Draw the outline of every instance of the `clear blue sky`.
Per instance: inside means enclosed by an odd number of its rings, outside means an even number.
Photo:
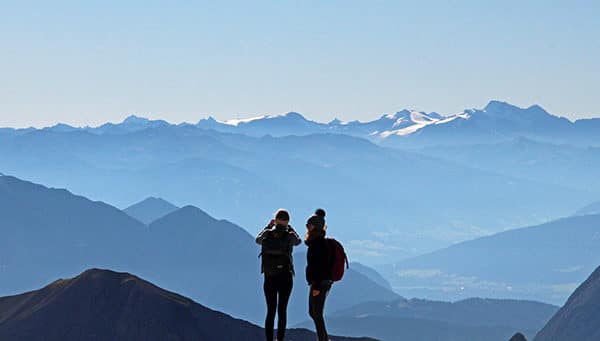
[[[365,120],[406,108],[447,114],[485,105],[489,99],[500,99],[522,106],[538,103],[553,113],[571,118],[600,116],[600,1],[310,1],[217,1],[210,3],[186,1],[24,1],[0,1],[0,126],[44,126],[60,121],[77,125],[119,120],[132,113],[176,122],[194,121],[211,114],[220,119],[298,111],[313,119],[327,121],[334,117]]]

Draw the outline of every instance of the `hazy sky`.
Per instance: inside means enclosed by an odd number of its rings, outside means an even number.
[[[553,113],[571,118],[600,116],[600,1],[365,1],[215,1],[210,3],[186,1],[0,1],[0,126],[45,126],[59,121],[79,125],[121,120],[132,113],[174,122],[195,121],[210,114],[220,119],[297,111],[312,119],[327,121],[333,118],[366,120],[405,108],[449,114],[468,108],[482,107],[491,99],[501,99],[523,107],[536,103]]]

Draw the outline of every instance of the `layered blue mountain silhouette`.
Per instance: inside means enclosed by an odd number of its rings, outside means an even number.
[[[458,299],[473,296],[527,298],[562,304],[568,296],[600,262],[600,250],[597,246],[600,239],[600,215],[585,215],[565,218],[536,226],[511,230],[493,235],[457,244],[453,246],[382,268],[383,275],[387,275],[396,290],[408,296]]]
[[[225,220],[217,220],[196,207],[186,206],[172,212],[146,226],[111,206],[74,195],[64,190],[47,188],[4,175],[0,180],[1,199],[0,212],[7,223],[2,225],[3,242],[1,252],[3,281],[0,285],[0,294],[12,294],[38,286],[49,278],[78,272],[90,265],[130,271],[132,269],[162,286],[184,294],[211,308],[260,324],[265,312],[259,270],[258,249],[251,235],[240,227]],[[534,334],[541,323],[557,309],[541,303],[485,300],[469,300],[452,304],[446,303],[403,299],[387,288],[389,284],[374,270],[353,262],[343,281],[335,284],[328,301],[333,331],[346,329],[349,335],[371,335],[388,340],[392,330],[396,331],[394,335],[433,337],[455,337],[459,339],[480,339],[484,335],[505,336],[517,329]],[[0,314],[4,314],[4,336],[28,331],[42,332],[45,325],[37,317],[22,320],[15,311],[33,311],[41,307],[30,293],[12,298],[0,299]],[[289,309],[290,323],[299,322],[306,318],[306,298],[307,288],[301,276],[296,282]],[[43,290],[53,297],[87,277],[95,276],[93,270],[70,282],[60,281]],[[300,273],[305,265],[305,253],[295,252],[295,265]],[[98,291],[103,286],[129,282],[129,278],[93,284]],[[74,338],[94,331],[90,324],[74,332]],[[143,330],[124,328],[125,332],[137,333]],[[54,325],[60,326],[65,321],[58,319]],[[375,334],[365,332],[377,329]],[[46,318],[55,315],[54,310]],[[168,309],[161,304],[160,309]]]
[[[596,214],[600,214],[600,201],[597,201],[587,205],[580,209],[576,211],[575,215],[583,215]]]
[[[370,335],[385,341],[416,340],[466,340],[507,341],[518,329],[532,338],[557,311],[558,307],[537,302],[506,300],[480,299],[474,298],[453,303],[411,299],[412,300],[400,299],[393,302],[368,302],[340,311],[334,312],[328,319],[331,332],[345,331],[345,335],[364,335],[368,330]],[[309,327],[310,323],[306,322],[298,326]]]
[[[75,341],[84,340],[198,340],[228,340],[253,341],[264,340],[264,331],[259,327],[217,311],[205,307],[183,296],[167,291],[133,275],[106,270],[92,269],[84,272],[74,278],[57,280],[41,289],[14,296],[0,297],[0,340],[13,340]],[[316,336],[309,331],[296,329],[288,331],[288,337],[293,340],[313,340]],[[363,338],[332,337],[332,340],[368,340]]]
[[[261,321],[264,317],[265,309],[258,256],[259,250],[252,236],[242,228],[225,220],[216,220],[196,207],[186,206],[167,215],[146,226],[114,207],[71,194],[65,190],[51,189],[4,175],[0,180],[0,214],[3,218],[0,231],[3,237],[0,241],[0,267],[3,279],[0,283],[0,294],[12,294],[38,287],[52,278],[73,274],[91,266],[108,268],[138,273],[158,284],[191,297],[205,305],[251,321]],[[328,306],[332,309],[342,309],[358,303],[373,300],[393,300],[399,296],[351,269],[344,280],[331,295]],[[296,279],[296,289],[290,305],[290,321],[302,321],[306,315],[306,301],[307,287],[302,276]],[[305,254],[299,253],[296,257],[296,265],[301,275],[305,262]]]
[[[199,121],[197,126],[201,128],[212,129],[223,132],[238,133],[260,137],[268,135],[275,136],[300,135],[307,135],[327,131],[327,125],[307,120],[300,114],[295,112],[291,112],[283,115],[261,116],[256,118],[237,120],[233,120],[226,123],[217,121],[213,118],[204,119]]]
[[[279,206],[292,211],[292,224],[302,230],[307,217],[319,206],[328,208],[328,233],[343,241],[354,262],[342,282],[335,284],[327,303],[330,330],[356,336],[368,335],[387,340],[507,340],[518,331],[531,338],[558,309],[548,304],[507,299],[534,299],[560,305],[599,263],[600,190],[600,119],[570,120],[550,114],[538,105],[523,108],[492,100],[484,109],[469,109],[449,117],[406,109],[368,122],[314,122],[297,113],[220,121],[210,118],[194,124],[178,124],[132,116],[119,123],[107,123],[97,127],[74,127],[63,124],[41,129],[0,129],[0,296],[34,290],[58,277],[73,276],[90,267],[115,269],[135,274],[191,298],[203,305],[159,288],[132,275],[94,270],[25,294],[0,298],[0,339],[32,339],[33,335],[46,335],[46,339],[88,339],[91,332],[101,339],[153,338],[170,334],[192,339],[216,339],[200,327],[209,323],[228,330],[217,339],[238,339],[243,331],[249,341],[263,332],[258,327],[202,307],[209,307],[257,324],[262,322],[265,312],[257,246],[253,237]],[[537,340],[596,340],[597,271],[574,292],[565,305],[537,336]],[[297,276],[289,310],[289,323],[305,326],[307,287],[302,275],[306,255],[302,244],[294,254]],[[98,313],[126,314],[127,320],[98,319]],[[295,330],[294,340],[315,339],[308,330]],[[142,329],[142,320],[160,319],[166,323]],[[11,174],[57,188],[49,188],[2,174]],[[73,310],[76,301],[86,313],[72,318]],[[159,197],[192,204],[180,208]],[[73,320],[82,328],[67,328],[65,322]],[[399,295],[426,298],[440,301],[405,299]],[[120,328],[104,331],[107,322]],[[386,264],[373,269],[362,264]],[[178,320],[160,315],[172,312]],[[83,197],[58,188],[69,188]],[[104,202],[127,208],[122,211]],[[477,296],[498,299],[468,299]]]
[[[190,292],[193,288],[194,296],[207,305],[255,321],[261,320],[264,314],[265,306],[264,299],[261,294],[262,282],[259,269],[258,249],[254,242],[254,238],[243,229],[225,220],[216,220],[197,208],[190,206],[186,206],[156,221],[149,225],[151,249],[158,250],[170,250],[148,265],[151,273],[165,279],[160,281],[179,292]],[[330,308],[336,310],[353,305],[356,301],[385,300],[396,299],[398,295],[372,281],[367,277],[351,269],[344,282],[337,285],[328,302]],[[305,252],[295,252],[295,266],[299,275],[296,279],[296,288],[293,293],[289,308],[288,318],[292,321],[302,320],[306,315],[306,297],[307,287],[302,275],[305,264]]]
[[[492,100],[482,109],[467,109],[460,113],[445,117],[434,112],[428,113],[405,109],[394,114],[386,114],[375,120],[364,122],[357,121],[345,122],[335,119],[328,123],[321,123],[309,120],[295,111],[280,115],[264,115],[256,117],[218,121],[211,117],[201,120],[196,124],[183,123],[178,126],[191,126],[228,133],[235,133],[258,137],[269,136],[307,135],[327,133],[348,135],[366,138],[392,146],[413,146],[484,143],[505,141],[517,137],[526,137],[538,140],[559,143],[570,143],[599,145],[600,119],[581,119],[573,122],[565,118],[552,115],[538,105],[522,108],[500,101]],[[107,123],[98,127],[89,127],[79,128],[61,124],[44,129],[53,132],[65,132],[84,131],[99,135],[106,134],[117,135],[172,125],[163,120],[152,120],[132,115],[120,123]],[[31,129],[18,130],[2,129],[0,135],[19,134],[31,131]]]
[[[328,123],[319,123],[308,120],[299,113],[292,112],[281,115],[267,115],[246,119],[229,120],[221,123],[213,118],[204,119],[198,122],[197,126],[201,128],[212,129],[223,132],[238,133],[259,137],[268,135],[272,136],[305,135],[324,133],[344,134],[372,139],[378,141],[394,134],[408,134],[426,125],[440,121],[444,118],[436,113],[428,113],[405,110],[392,114],[383,115],[379,119],[367,122],[354,121],[348,122],[342,122],[336,119]]]
[[[352,269],[364,275],[373,281],[381,286],[392,290],[392,287],[388,280],[386,279],[374,269],[357,262],[351,262],[350,265]]]
[[[600,312],[598,308],[600,305],[600,268],[597,268],[575,291],[569,298],[565,305],[558,311],[541,331],[535,336],[535,341],[571,340],[592,341],[600,339]]]
[[[465,144],[498,142],[521,136],[544,141],[567,143],[598,144],[598,138],[590,134],[598,127],[597,119],[583,120],[572,122],[565,118],[555,116],[550,114],[538,105],[533,105],[527,108],[520,108],[501,101],[491,101],[483,110],[474,109],[466,110],[462,113],[448,118],[441,124],[435,124],[426,126],[402,141],[398,136],[394,136],[386,141],[386,145],[414,143],[431,145],[436,144]]]
[[[538,141],[523,137],[519,137],[505,142],[454,146],[450,145],[421,148],[419,152],[434,157],[476,168],[534,181],[539,181],[587,191],[600,192],[600,178],[597,171],[600,167],[600,147],[584,147],[567,144],[557,144]]]
[[[119,124],[110,124],[97,128],[71,128],[60,126],[45,129],[9,130],[0,135],[0,170],[52,186],[68,188],[84,195],[123,207],[149,196],[171,198],[200,207],[215,216],[223,217],[247,228],[264,224],[265,213],[282,206],[304,215],[292,218],[303,219],[317,206],[326,206],[331,213],[330,226],[339,226],[335,234],[350,241],[348,247],[359,261],[379,264],[384,257],[400,260],[469,239],[514,227],[536,224],[570,214],[584,205],[598,198],[600,187],[593,171],[596,160],[594,148],[559,146],[560,138],[539,144],[549,150],[538,162],[529,163],[531,156],[540,155],[535,148],[528,154],[512,153],[510,145],[519,136],[542,139],[543,132],[554,130],[538,129],[534,121],[558,131],[594,126],[593,122],[573,123],[545,113],[539,108],[521,109],[493,101],[486,109],[467,113],[449,120],[438,115],[404,111],[371,122],[302,124],[303,127],[321,126],[309,136],[302,132],[309,130],[286,122],[307,122],[298,114],[292,114],[226,123],[212,122],[217,126],[226,126],[227,130],[204,129],[195,124],[172,125],[165,122],[132,117]],[[386,141],[394,136],[404,141],[416,141],[419,148],[430,144],[417,142],[428,129],[439,129],[460,122],[469,127],[483,117],[480,123],[502,127],[504,139],[484,140],[498,143],[486,152],[490,157],[478,165],[469,145],[464,152],[433,153],[426,149],[407,151],[390,149],[369,141]],[[399,211],[401,218],[390,219],[390,213]],[[382,136],[376,138],[367,137],[376,132]],[[515,150],[528,150],[517,145]],[[509,127],[516,133],[507,134]],[[448,155],[468,155],[459,158]],[[351,132],[362,128],[362,133]]]
[[[132,256],[142,253],[140,242],[147,230],[146,226],[116,208],[101,202],[95,202],[83,197],[74,195],[63,189],[51,189],[9,176],[1,176],[0,181],[0,215],[2,219],[0,226],[0,268],[2,279],[0,283],[0,294],[9,294],[33,289],[59,276],[80,271],[88,267],[101,266],[121,268],[127,263],[129,269],[136,269],[144,259]]]
[[[132,205],[128,207],[123,210],[127,214],[145,224],[149,224],[154,221],[178,209],[178,207],[161,198],[150,197],[145,199],[138,203]]]

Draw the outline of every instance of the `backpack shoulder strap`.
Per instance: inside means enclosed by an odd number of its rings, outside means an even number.
[[[349,269],[349,260],[346,253],[344,252],[345,261],[346,265],[346,269]]]

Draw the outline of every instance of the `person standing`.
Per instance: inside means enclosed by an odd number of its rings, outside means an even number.
[[[308,247],[307,256],[306,279],[310,287],[309,294],[309,315],[313,319],[319,341],[329,341],[324,319],[324,313],[325,301],[333,283],[332,276],[333,254],[326,237],[325,211],[322,209],[317,209],[314,215],[308,218],[306,226],[307,230],[305,238],[305,243]]]
[[[301,244],[301,239],[293,228],[289,225],[290,217],[288,211],[281,209],[276,212],[275,216],[264,229],[260,232],[256,238],[256,243],[262,246],[261,255],[262,261],[261,270],[264,275],[264,283],[263,288],[267,306],[267,313],[265,321],[265,329],[267,341],[273,341],[275,315],[278,315],[277,341],[283,341],[285,336],[287,320],[287,307],[293,286],[293,280],[294,272],[292,251],[294,246]]]

